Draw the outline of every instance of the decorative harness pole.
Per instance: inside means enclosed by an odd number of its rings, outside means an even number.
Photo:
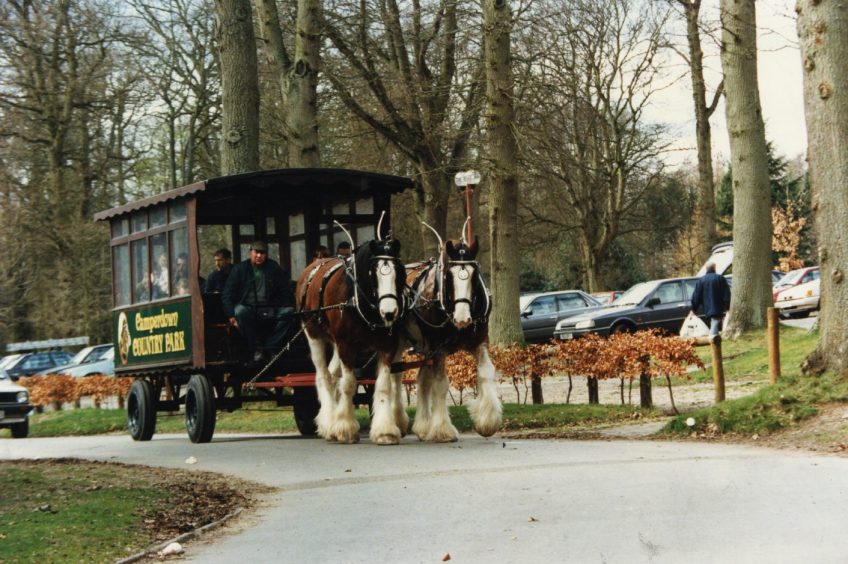
[[[481,177],[479,172],[474,170],[467,170],[469,171],[460,172],[455,175],[455,184],[460,190],[460,192],[464,191],[466,202],[466,209],[467,217],[466,221],[467,227],[466,240],[469,244],[473,240],[471,218],[471,196],[477,184],[479,184]]]

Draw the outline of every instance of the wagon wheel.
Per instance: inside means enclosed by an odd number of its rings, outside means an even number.
[[[294,417],[296,425],[300,433],[305,436],[314,436],[318,430],[314,420],[318,413],[320,408],[316,389],[312,387],[296,387],[293,389],[294,395]]]
[[[205,443],[210,441],[214,433],[216,418],[216,412],[214,391],[206,375],[196,374],[191,376],[186,389],[185,402],[185,419],[187,432],[191,441],[195,443]]]
[[[29,426],[29,420],[25,419],[24,421],[17,423],[11,424],[11,434],[13,438],[26,438],[28,434]]]
[[[146,380],[136,380],[132,385],[127,400],[127,415],[128,429],[133,439],[137,441],[149,441],[155,432],[156,420],[156,401],[152,384]]]

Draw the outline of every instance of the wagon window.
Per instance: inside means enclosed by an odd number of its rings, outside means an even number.
[[[375,238],[375,227],[370,225],[361,226],[356,229],[356,233],[355,235],[357,244],[361,244],[367,241],[371,240]]]
[[[266,235],[276,235],[276,219],[272,217],[268,217],[266,220]]]
[[[279,243],[274,242],[270,242],[268,245],[268,258],[272,259],[279,263],[280,261],[280,247]]]
[[[355,201],[355,207],[356,213],[362,215],[373,214],[374,208],[373,198],[367,198]]]
[[[289,216],[289,235],[300,235],[305,232],[304,221],[304,214],[295,214]]]
[[[161,206],[150,211],[150,227],[152,228],[162,226],[167,223],[167,209]]]
[[[140,212],[132,215],[132,232],[134,233],[146,230],[147,228],[147,216],[146,212]]]
[[[349,241],[347,235],[342,231],[337,229],[333,234],[333,243],[332,241],[333,249],[331,252],[334,252],[340,242],[345,241]]]
[[[302,239],[300,240],[290,242],[291,277],[296,278],[301,273],[306,266],[307,262],[306,245],[306,241]]]
[[[166,233],[161,233],[150,237],[153,261],[152,268],[152,295],[153,299],[167,298],[170,294],[169,289],[169,262],[167,242],[167,237]]]
[[[239,235],[246,236],[252,236],[255,234],[255,230],[253,224],[239,224],[238,229]]]
[[[129,221],[127,218],[123,218],[119,220],[112,220],[111,226],[112,238],[116,238],[126,236],[129,232]]]
[[[133,287],[133,303],[144,302],[150,300],[150,291],[149,287],[150,281],[149,259],[147,249],[147,239],[141,239],[132,243]]]
[[[189,292],[189,282],[188,247],[187,232],[185,227],[170,231],[171,255],[171,281],[172,295],[187,295]]]
[[[348,215],[350,212],[350,207],[349,203],[345,202],[343,203],[338,203],[332,206],[332,211],[333,215]]]
[[[170,209],[170,222],[174,223],[186,220],[187,215],[185,201],[181,200],[180,201],[172,203]]]
[[[113,247],[114,281],[115,294],[114,295],[114,305],[118,307],[130,304],[130,277],[129,246],[126,244]]]

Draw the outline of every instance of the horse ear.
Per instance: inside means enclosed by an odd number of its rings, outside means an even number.
[[[391,255],[397,257],[399,257],[400,253],[401,245],[400,241],[396,239],[390,239],[391,251]]]
[[[473,255],[472,256],[476,257],[479,247],[479,240],[478,236],[475,235],[473,243],[472,243],[469,248],[469,252]]]
[[[455,248],[453,244],[452,240],[448,239],[445,245],[446,253],[447,251],[448,256],[453,257],[455,253]]]

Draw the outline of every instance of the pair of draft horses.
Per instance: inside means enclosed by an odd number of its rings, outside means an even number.
[[[476,260],[478,242],[439,243],[439,259],[404,266],[399,259],[400,242],[390,238],[370,241],[358,247],[349,262],[339,258],[318,259],[306,267],[298,279],[296,294],[299,310],[322,312],[304,319],[305,332],[316,371],[316,384],[320,406],[316,421],[318,434],[329,441],[355,444],[359,439],[359,425],[354,413],[353,396],[358,388],[353,365],[359,353],[374,353],[378,372],[374,391],[370,437],[373,443],[383,445],[397,444],[408,431],[409,420],[403,405],[401,374],[391,374],[391,364],[407,346],[413,346],[433,361],[431,366],[420,367],[417,378],[418,398],[413,431],[420,440],[432,442],[450,442],[458,440],[458,432],[451,422],[447,402],[449,384],[445,368],[445,356],[457,351],[467,351],[475,356],[478,371],[477,396],[469,408],[475,431],[484,436],[491,436],[502,424],[502,407],[496,391],[496,372],[488,352],[488,319],[490,299]],[[328,361],[328,347],[332,352]]]

